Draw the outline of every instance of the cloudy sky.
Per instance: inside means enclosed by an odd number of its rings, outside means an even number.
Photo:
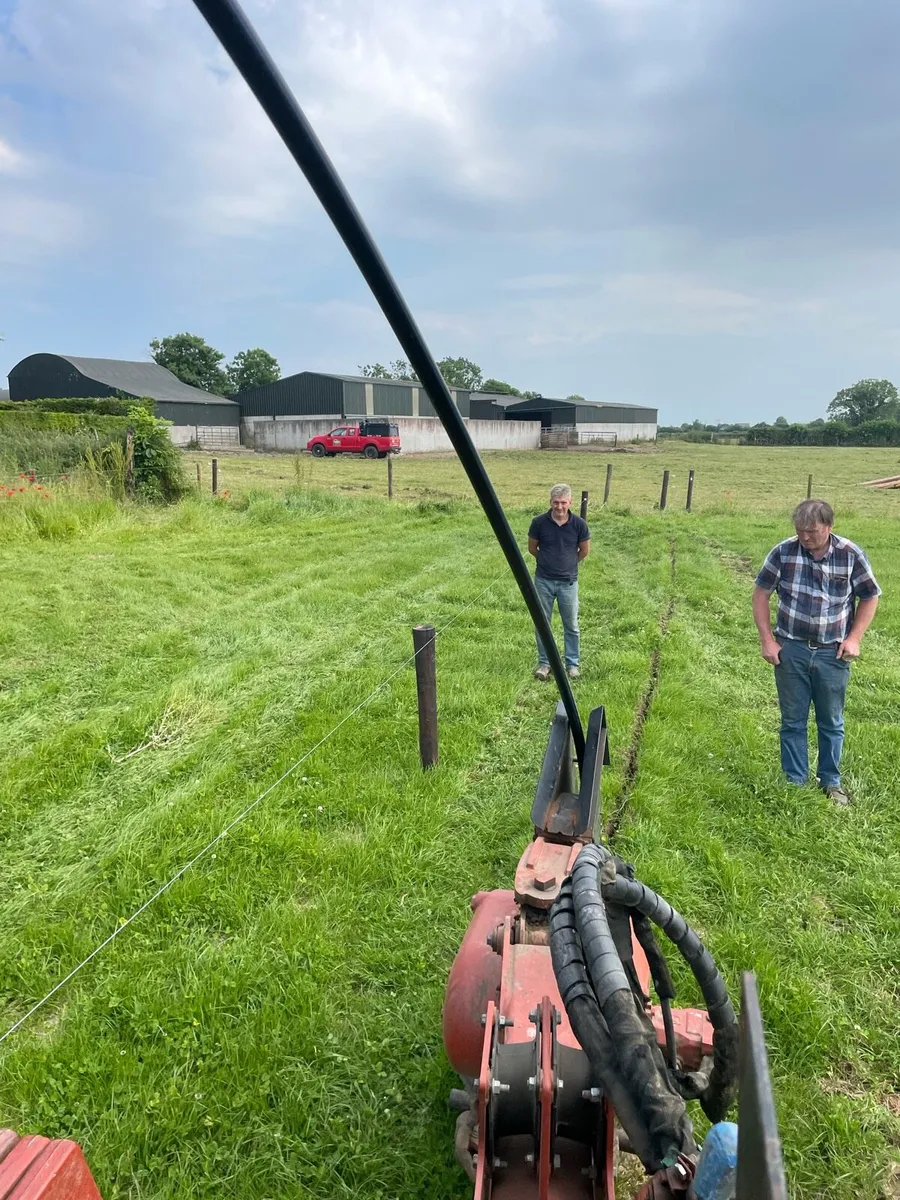
[[[488,374],[546,394],[658,406],[661,422],[816,418],[838,389],[866,376],[900,378],[900,6],[895,0],[554,0],[248,0],[246,6],[368,222],[435,353],[469,356]],[[307,185],[189,0],[0,0],[0,335],[0,382],[14,362],[36,350],[141,360],[151,338],[187,329],[228,353],[259,344],[275,353],[285,373],[306,369],[346,371],[401,351]]]

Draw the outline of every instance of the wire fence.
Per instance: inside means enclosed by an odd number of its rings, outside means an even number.
[[[347,723],[358,714],[444,632],[449,628],[507,575],[505,570],[482,590],[387,676],[365,697],[246,807],[227,823],[221,831],[205,845],[133,912],[118,924],[115,929],[0,1036],[1,1045],[56,995],[97,956],[114,941],[157,900],[172,888],[176,882],[199,862],[235,828],[243,822],[253,811]]]

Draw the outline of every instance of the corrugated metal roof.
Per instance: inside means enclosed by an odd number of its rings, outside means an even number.
[[[546,397],[538,397],[534,398],[522,399],[515,398],[514,403],[523,408],[546,409],[562,407],[585,407],[601,409],[620,409],[633,410],[637,412],[647,412],[656,410],[643,406],[584,400],[554,399]]]
[[[213,404],[217,405],[236,404],[233,400],[184,384],[169,370],[153,362],[147,362],[76,357],[57,354],[87,378],[138,398],[146,397],[171,403]]]
[[[397,386],[409,388],[422,386],[417,380],[398,380],[352,375],[339,374],[333,375],[326,372],[315,372],[318,374],[322,374],[328,377],[354,383],[367,383],[391,386]]]

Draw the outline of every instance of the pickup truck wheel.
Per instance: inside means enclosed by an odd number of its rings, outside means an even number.
[[[366,458],[374,459],[380,456],[376,446],[371,444],[364,447],[363,453]]]
[[[320,443],[316,443],[312,448],[312,453],[314,457],[320,458],[326,456],[326,450],[324,445]]]

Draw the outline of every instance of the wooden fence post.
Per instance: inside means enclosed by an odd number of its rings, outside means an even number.
[[[692,468],[689,473],[686,502],[686,511],[691,512],[695,472]]]
[[[201,478],[201,468],[199,462],[195,463],[198,492],[200,490],[202,485]]]
[[[587,517],[589,498],[589,493],[587,490],[583,490],[581,496],[580,516],[585,521]]]
[[[213,495],[217,494],[218,482],[218,468],[217,459],[215,458],[211,459],[212,474],[212,491]]]
[[[667,503],[667,497],[670,473],[668,469],[664,470],[660,498],[659,507],[661,511],[666,509]]]
[[[604,493],[603,504],[606,505],[609,499],[613,466],[611,462],[607,466],[605,486]]]
[[[390,500],[393,496],[393,456],[389,451],[387,454],[387,495]]]
[[[412,628],[415,653],[420,755],[423,769],[428,770],[438,762],[438,728],[437,713],[435,627],[431,625],[420,625]]]
[[[812,495],[812,485],[813,477],[811,473],[808,476],[807,499],[810,499]]]

